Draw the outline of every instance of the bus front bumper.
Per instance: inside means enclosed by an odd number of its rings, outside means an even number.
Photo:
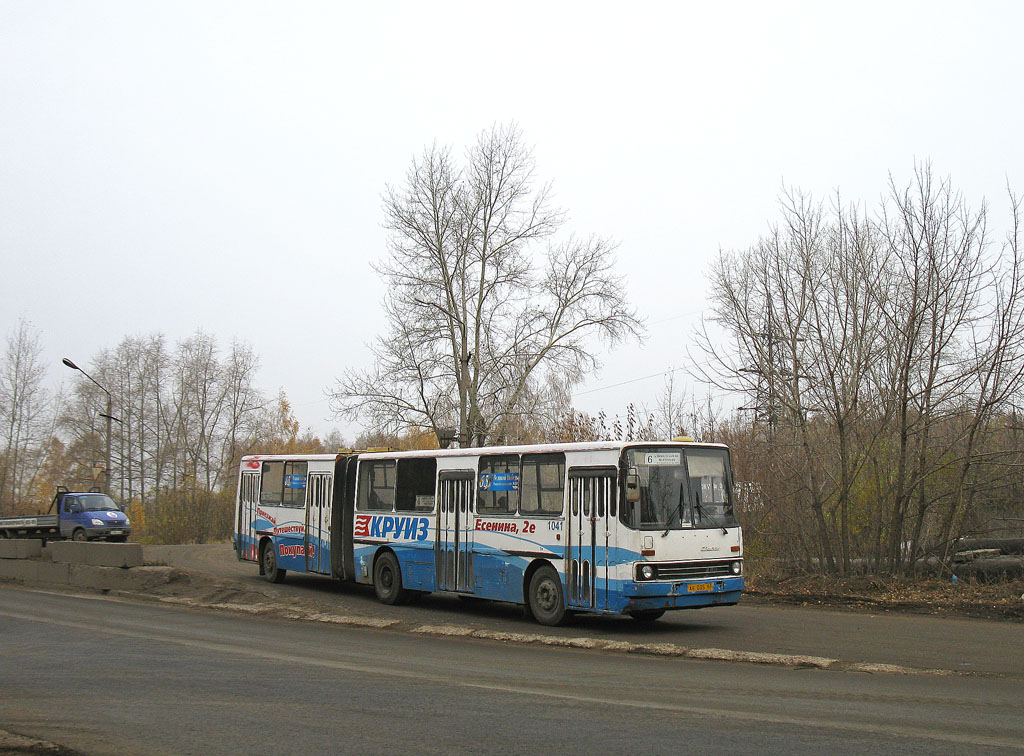
[[[720,577],[697,580],[672,582],[632,582],[625,584],[623,594],[625,605],[621,612],[626,613],[647,610],[696,608],[736,604],[745,586],[745,577]]]

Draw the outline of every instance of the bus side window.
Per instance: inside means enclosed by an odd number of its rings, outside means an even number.
[[[277,461],[273,462],[263,462],[262,466],[261,485],[259,501],[262,504],[268,504],[277,505],[282,503],[282,498],[284,478],[284,462]]]
[[[395,498],[395,478],[396,464],[395,460],[375,460],[359,462],[357,509],[362,510],[390,511],[394,508]]]
[[[480,457],[477,487],[477,515],[514,514],[518,508],[519,488],[519,456],[506,454]]]
[[[565,454],[523,454],[520,481],[520,513],[524,515],[560,515],[563,510],[565,470]]]
[[[285,506],[304,507],[305,501],[308,463],[304,461],[292,461],[284,463],[284,487],[281,501]]]
[[[436,475],[436,460],[432,458],[406,458],[398,461],[397,478],[397,487],[395,499],[395,507],[396,511],[432,512],[434,507],[434,499]]]

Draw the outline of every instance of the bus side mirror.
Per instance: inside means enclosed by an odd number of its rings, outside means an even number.
[[[640,499],[640,483],[639,476],[636,472],[626,473],[625,480],[626,502],[638,502]]]

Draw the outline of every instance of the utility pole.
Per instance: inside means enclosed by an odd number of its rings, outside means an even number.
[[[104,479],[104,491],[109,497],[111,489],[112,439],[112,421],[116,419],[119,423],[122,421],[112,416],[112,395],[106,388],[68,358],[63,358],[62,363],[66,366],[81,373],[104,392],[107,398],[106,405],[106,413],[99,414],[106,419],[106,457]]]

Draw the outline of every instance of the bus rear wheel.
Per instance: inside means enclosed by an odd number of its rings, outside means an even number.
[[[283,581],[286,575],[286,570],[279,567],[276,557],[273,543],[268,541],[264,546],[262,556],[262,560],[263,572],[266,580],[272,583],[279,583]]]
[[[567,615],[561,581],[556,571],[549,565],[543,565],[531,577],[529,588],[529,607],[535,620],[540,624],[548,626],[557,626],[563,624]]]
[[[377,598],[384,604],[393,605],[405,603],[409,600],[409,592],[402,587],[402,579],[400,565],[392,552],[385,552],[375,561],[373,573],[373,584]]]

